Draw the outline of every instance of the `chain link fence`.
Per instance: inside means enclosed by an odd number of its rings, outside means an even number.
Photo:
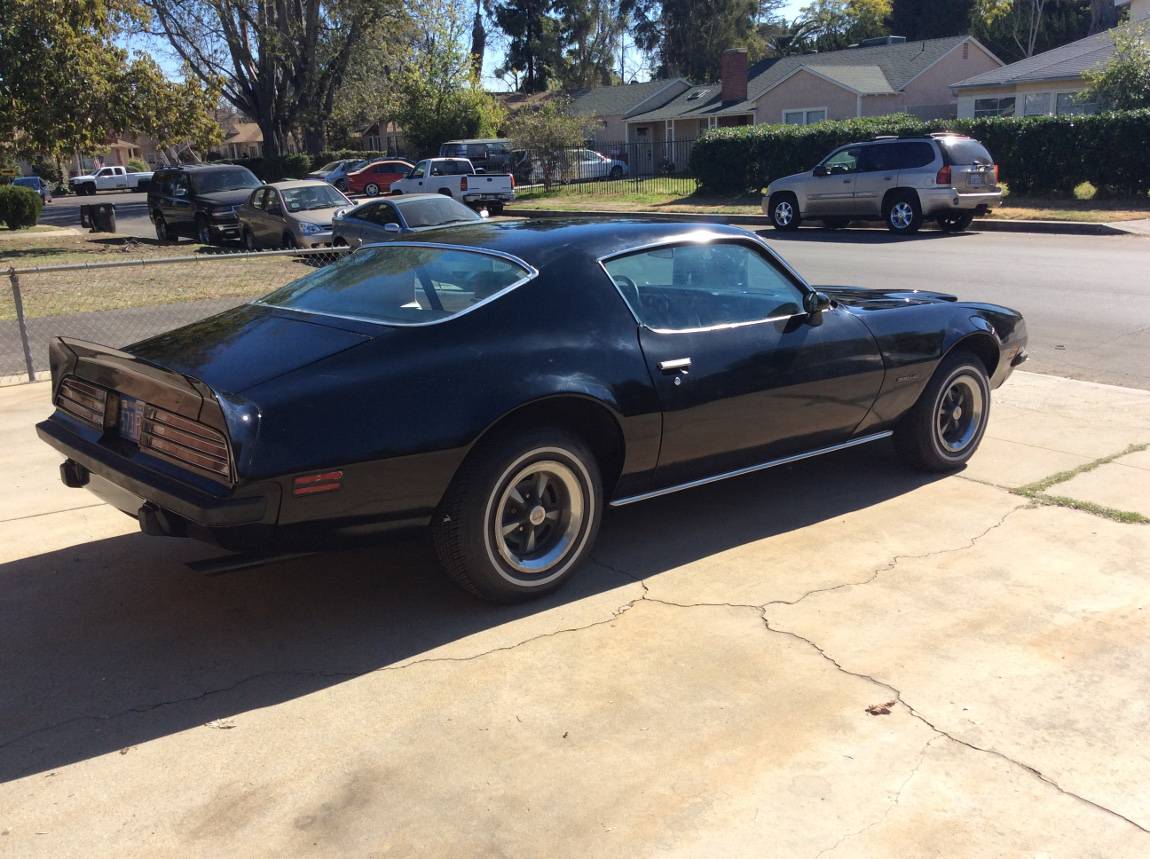
[[[326,249],[246,253],[219,253],[112,262],[6,269],[7,283],[0,287],[0,386],[48,378],[48,343],[52,336],[62,335],[120,348],[135,342],[208,317],[257,298],[343,257],[348,250]]]

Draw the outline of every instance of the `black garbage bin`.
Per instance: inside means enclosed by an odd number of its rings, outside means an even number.
[[[81,227],[87,227],[93,232],[101,232],[116,233],[116,226],[115,203],[100,203],[80,205]]]

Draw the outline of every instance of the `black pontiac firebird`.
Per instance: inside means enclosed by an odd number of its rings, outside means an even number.
[[[37,427],[40,437],[68,457],[61,469],[65,484],[85,487],[138,520],[145,533],[199,538],[235,551],[259,554],[343,546],[403,528],[430,525],[441,562],[457,584],[492,600],[515,601],[549,592],[563,583],[592,549],[604,504],[620,505],[892,435],[909,464],[933,471],[960,468],[979,446],[989,415],[990,395],[1026,357],[1026,327],[1017,311],[934,293],[809,286],[756,236],[735,228],[694,224],[526,221],[475,224],[365,248],[257,301],[119,350],[60,337],[50,345],[55,413]]]

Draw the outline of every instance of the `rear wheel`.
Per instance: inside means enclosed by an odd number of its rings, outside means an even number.
[[[793,193],[785,192],[772,196],[769,206],[773,226],[778,230],[789,231],[797,229],[801,222],[801,216],[798,208],[797,199]]]
[[[340,178],[334,183],[336,188],[342,192],[346,193],[348,189],[348,184],[346,178]]]
[[[375,183],[366,183],[364,190],[365,194],[370,197],[374,197],[378,195],[380,191],[379,185]]]
[[[541,596],[560,587],[589,554],[599,527],[603,497],[600,471],[593,455],[579,438],[561,430],[542,427],[529,431],[499,435],[481,444],[465,461],[438,510],[431,530],[438,555],[449,576],[464,589],[495,602],[513,603]]]
[[[944,215],[937,218],[937,223],[942,230],[949,232],[959,232],[967,229],[971,224],[974,218],[974,212],[956,212],[950,214]]]
[[[884,219],[891,232],[902,235],[907,235],[916,233],[922,225],[923,217],[917,194],[911,191],[893,192],[887,201],[884,213]]]
[[[623,170],[620,165],[616,165],[611,168],[609,175],[610,180],[618,180],[622,178],[623,174]]]
[[[167,243],[176,240],[177,237],[171,233],[162,214],[156,213],[154,222],[157,240],[162,243]]]
[[[493,202],[488,205],[488,209],[489,215],[493,217],[501,215],[504,210],[504,205],[500,202]]]
[[[942,361],[916,403],[896,426],[894,436],[896,450],[912,467],[931,472],[943,472],[957,469],[966,463],[978,447],[988,422],[990,406],[990,391],[986,368],[976,356],[962,349],[951,353]]]
[[[251,230],[245,227],[243,231],[243,244],[248,251],[256,251],[257,249],[255,238]]]
[[[298,249],[298,244],[293,234],[289,232],[284,232],[282,239],[282,247],[285,249]]]

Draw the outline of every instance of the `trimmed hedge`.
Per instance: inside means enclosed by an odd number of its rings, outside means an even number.
[[[30,188],[19,186],[6,185],[0,187],[0,220],[6,224],[9,230],[13,230],[36,225],[43,203],[39,194]]]
[[[267,183],[281,181],[287,179],[297,179],[304,178],[312,170],[312,160],[308,155],[301,153],[281,156],[249,158],[221,159],[213,163],[228,163],[246,167],[250,170],[262,181]]]
[[[1106,193],[1130,196],[1150,192],[1150,109],[1076,116],[1047,116],[924,121],[906,114],[823,122],[804,126],[762,125],[713,130],[705,134],[692,148],[689,167],[706,193],[758,192],[776,178],[809,170],[836,147],[871,138],[877,134],[922,133],[951,130],[979,139],[995,157],[1001,179],[1014,191],[1034,193],[1068,193],[1085,180]]]

